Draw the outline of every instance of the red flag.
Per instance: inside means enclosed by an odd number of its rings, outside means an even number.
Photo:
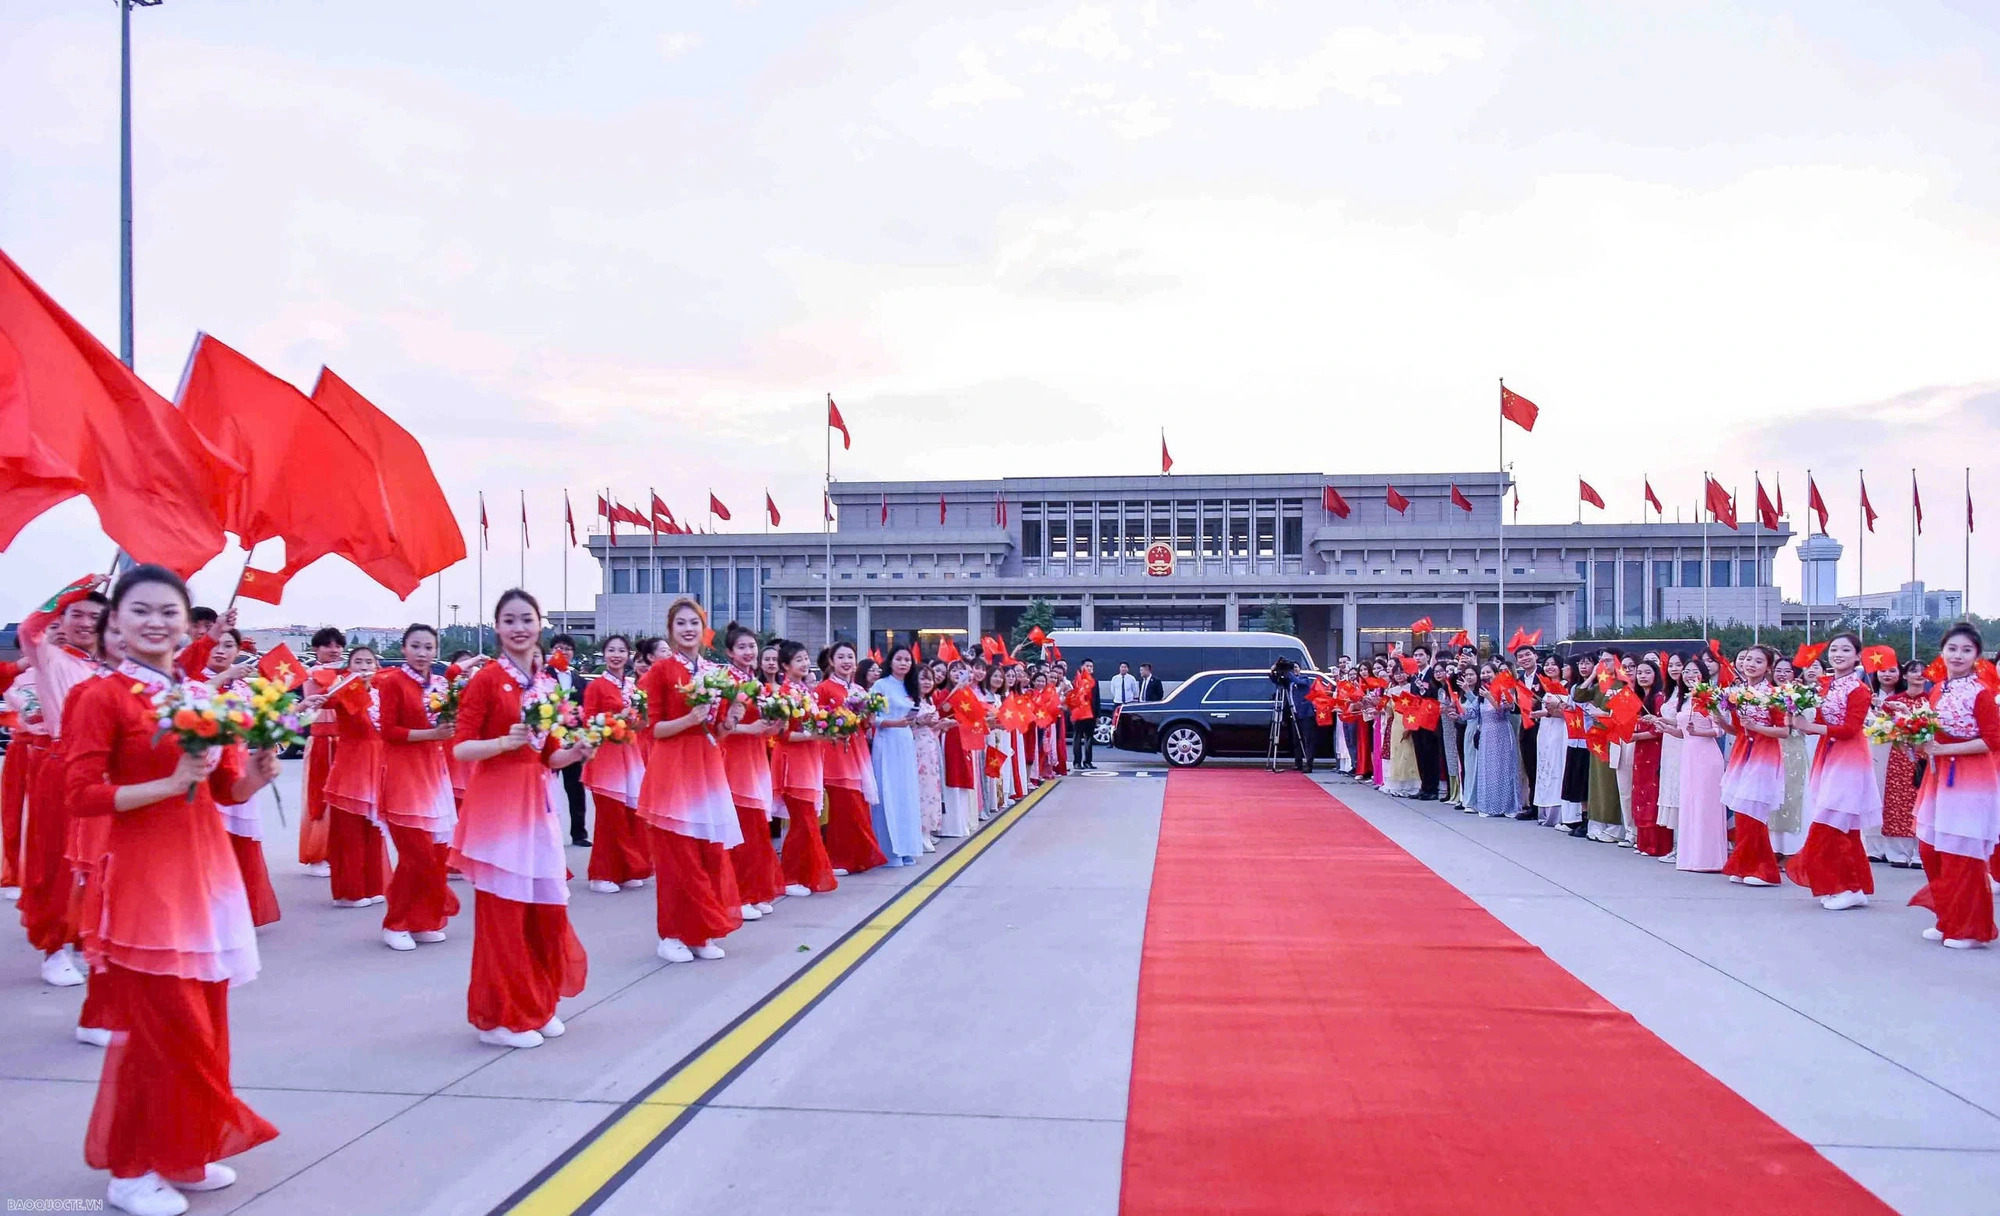
[[[1027,636],[1028,641],[1038,646],[1042,645],[1046,640],[1046,633],[1038,626],[1032,627]]]
[[[709,511],[723,521],[729,521],[731,517],[729,510],[711,490],[709,505]]]
[[[766,505],[767,515],[772,526],[781,526],[781,516],[767,488],[766,499]]]
[[[1518,488],[1518,483],[1513,487],[1512,508],[1512,513],[1514,522],[1518,522],[1519,499]]]
[[[575,547],[578,543],[575,528],[573,513],[567,490],[564,492],[565,512],[565,521],[568,529],[570,546]]]
[[[1585,481],[1579,477],[1579,492],[1581,501],[1592,505],[1602,510],[1605,504],[1598,492]]]
[[[1921,536],[1923,523],[1923,513],[1920,494],[1914,469],[1912,475],[1912,495],[1914,526],[1917,534]]]
[[[997,526],[1004,529],[1009,526],[1008,510],[1004,495],[997,497]]]
[[[1706,507],[1718,521],[1733,530],[1738,528],[1734,503],[1724,488],[1712,477],[1706,479]]]
[[[823,509],[825,521],[830,523],[834,521],[834,514],[833,509],[829,495],[823,492]]]
[[[1966,498],[1966,530],[1968,534],[1974,532],[1974,517],[1973,502],[1968,487]]]
[[[1399,513],[1406,513],[1411,501],[1402,495],[1392,486],[1387,486],[1386,491],[1386,505]]]
[[[370,681],[356,674],[347,674],[332,689],[328,698],[329,703],[345,710],[352,715],[366,714],[370,707]]]
[[[1934,684],[1944,681],[1949,674],[1941,655],[1931,661],[1924,669],[1923,674],[1927,682]]]
[[[525,505],[525,495],[523,491],[520,498],[520,517],[521,537],[523,548],[530,547],[528,520]]]
[[[1877,519],[1877,514],[1869,500],[1865,483],[1865,473],[1860,475],[1860,505],[1865,517],[1865,526],[1871,534],[1874,530],[1874,526]]]
[[[878,648],[871,648],[869,655],[870,659],[879,665],[884,662],[882,651]]]
[[[1644,485],[1644,498],[1646,503],[1650,505],[1663,516],[1664,508],[1647,478]]]
[[[635,509],[619,504],[613,504],[613,516],[615,520],[628,523],[636,527],[647,528],[654,526],[647,516],[641,514]],[[667,513],[667,522],[671,524],[671,513]],[[656,503],[664,510],[664,504],[658,504],[655,498]]]
[[[1346,501],[1333,486],[1329,485],[1323,487],[1322,502],[1323,508],[1326,512],[1339,518],[1345,519],[1349,517],[1351,509]]]
[[[1826,643],[1800,644],[1792,658],[1793,667],[1802,671],[1819,658],[1826,648]]]
[[[1818,515],[1820,529],[1823,534],[1826,530],[1829,513],[1826,505],[1813,479],[1809,476],[1808,489],[1809,494],[1808,503],[1809,509]]]
[[[1408,627],[1413,635],[1420,635],[1427,634],[1433,630],[1434,622],[1430,616],[1425,616],[1415,621]]]
[[[1451,487],[1451,503],[1469,514],[1473,511],[1473,506],[1470,501],[1454,483]]]
[[[1775,530],[1780,527],[1780,522],[1778,510],[1761,484],[1761,477],[1757,476],[1754,481],[1756,492],[1756,512],[1759,523],[1765,528]]]
[[[923,654],[920,639],[912,639],[910,650],[912,654],[913,662],[920,663],[923,661]]]
[[[1503,418],[1514,423],[1527,431],[1532,431],[1538,416],[1539,408],[1536,404],[1504,387],[1504,384],[1501,388],[1501,400],[1500,409]]]
[[[1775,506],[1777,515],[1781,517],[1785,515],[1785,511],[1782,490],[1782,473],[1774,473],[1774,482]]]
[[[238,463],[206,442],[184,416],[150,388],[27,277],[13,261],[0,252],[0,548],[11,542],[22,526],[52,506],[80,493],[91,499],[104,532],[137,560],[159,562],[181,573],[193,573],[223,549],[226,506],[246,472]]]
[[[483,491],[479,493],[480,517],[479,521],[481,532],[482,549],[489,548],[489,522],[483,499]]]
[[[547,664],[554,671],[567,673],[570,669],[570,661],[568,655],[561,650],[557,650],[548,657]]]
[[[288,690],[297,688],[305,682],[306,668],[286,644],[281,642],[274,646],[261,657],[258,663],[258,671],[265,678],[281,685]]]
[[[827,423],[828,427],[841,433],[843,438],[843,450],[851,449],[851,435],[837,406],[829,393],[828,398],[828,412]]]
[[[1455,650],[1472,644],[1471,637],[1465,629],[1459,629],[1448,642],[1448,648]]]
[[[290,576],[284,572],[269,572],[246,566],[239,581],[237,592],[239,596],[278,606]]]
[[[889,507],[886,497],[886,492],[883,492],[880,500],[880,522],[881,526],[886,527],[889,522]]]
[[[938,647],[937,657],[949,663],[959,661],[962,656],[953,639],[948,635],[941,640]]]
[[[1173,466],[1173,461],[1167,446],[1163,431],[1161,441],[1161,461],[1163,474],[1170,474]]]
[[[941,526],[945,525],[947,521],[947,509],[945,496],[941,493],[938,504],[939,510],[939,521]]]
[[[437,480],[423,447],[412,435],[328,368],[322,368],[311,395],[314,405],[369,454],[382,494],[386,501],[400,559],[393,562],[356,562],[378,583],[405,597],[428,577],[464,559],[467,553],[460,524]],[[304,567],[303,555],[287,551],[287,566],[293,570]]]
[[[606,496],[601,494],[597,498],[597,516],[610,519],[615,523],[615,519],[613,519],[611,506]]]

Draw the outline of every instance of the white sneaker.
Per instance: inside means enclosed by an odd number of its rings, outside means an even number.
[[[84,984],[85,978],[76,966],[66,947],[44,957],[41,966],[41,978],[45,984],[57,987],[72,987]]]
[[[642,878],[636,878],[634,879],[625,881],[621,886],[625,889],[636,889],[645,887],[647,880]]]
[[[1948,948],[1963,950],[1983,948],[1987,943],[1970,939],[1951,939],[1947,938],[1943,940],[1943,945]]]
[[[1742,880],[1743,885],[1757,887],[1774,887],[1779,884],[1754,876],[1744,876]]]
[[[188,1202],[183,1195],[153,1171],[136,1178],[111,1178],[106,1191],[106,1205],[134,1216],[180,1216],[188,1210]]]
[[[378,894],[368,898],[367,902],[374,904],[386,904],[386,894]]]
[[[1677,863],[1677,852],[1658,857],[1657,860],[1664,864],[1673,864]]]
[[[746,921],[755,921],[761,919],[763,914],[755,904],[745,904],[740,907],[741,918]]]
[[[793,883],[786,886],[785,893],[788,897],[803,898],[813,894],[810,888],[802,884]]]
[[[773,913],[774,909],[773,905],[768,902],[761,902],[754,905],[760,914],[767,915]]]
[[[837,877],[844,877],[849,876],[850,871],[844,868],[832,868],[833,875]]]
[[[237,1173],[233,1168],[219,1163],[210,1163],[205,1166],[205,1177],[198,1182],[180,1184],[178,1189],[199,1192],[219,1190],[234,1184],[237,1180]]]
[[[656,955],[664,961],[672,963],[681,963],[693,961],[694,953],[681,942],[675,939],[661,939],[656,950]]]
[[[928,853],[936,851],[938,846],[936,840],[928,837],[924,839],[924,852]]]
[[[416,949],[416,944],[411,934],[407,931],[384,930],[382,936],[384,944],[393,950],[400,951],[412,951]]]
[[[540,1029],[539,1033],[545,1039],[560,1037],[565,1033],[566,1027],[559,1017],[552,1015],[551,1019]]]
[[[1822,899],[1821,903],[1824,908],[1831,911],[1845,910],[1859,906],[1866,897],[1857,892],[1839,892]]]
[[[1925,940],[1934,941],[1943,941],[1943,935],[1941,930],[1934,926],[1923,930],[1921,935]]]
[[[617,893],[622,889],[619,884],[606,880],[591,880],[588,885],[590,890],[597,893]]]
[[[9,901],[17,901],[20,897],[21,891],[18,886],[10,886],[6,887],[0,887],[0,898]]]
[[[1741,884],[1743,881],[1742,877],[1731,875],[1728,880],[1730,883],[1737,884]]]
[[[535,1031],[516,1032],[500,1028],[480,1032],[479,1039],[483,1044],[511,1048],[531,1048],[540,1046],[544,1041],[543,1035]]]
[[[415,942],[425,944],[441,943],[447,940],[447,933],[443,930],[435,931],[421,931],[413,932],[411,936]]]
[[[306,864],[302,869],[305,874],[316,877],[330,877],[331,873],[330,863],[325,862]]]
[[[367,898],[356,900],[333,899],[333,905],[338,908],[353,908],[370,906],[373,901]]]
[[[695,958],[706,960],[718,960],[726,957],[724,949],[710,942],[695,948],[693,954]]]
[[[1852,906],[1857,907],[1867,907],[1871,898],[1866,894],[1861,892],[1852,892]]]
[[[107,1047],[112,1039],[112,1032],[107,1029],[79,1025],[75,1029],[75,1037],[77,1042],[86,1045],[98,1047]]]

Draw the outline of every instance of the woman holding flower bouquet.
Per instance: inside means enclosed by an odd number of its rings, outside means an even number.
[[[262,818],[260,802],[273,794],[269,786],[255,800],[239,805],[218,802],[228,840],[236,857],[250,903],[253,924],[258,928],[281,920],[281,910],[270,880],[262,845]],[[242,652],[241,633],[232,627],[220,630],[206,661],[203,681],[218,690],[250,695],[246,677],[256,670],[255,664],[238,662]]]
[[[1786,871],[1794,883],[1809,887],[1828,911],[1864,906],[1874,889],[1871,866],[1862,839],[1862,829],[1874,826],[1882,803],[1867,739],[1862,731],[1874,699],[1859,667],[1861,641],[1854,633],[1840,633],[1827,641],[1824,655],[1832,670],[1832,679],[1813,708],[1796,707],[1790,722],[1795,730],[1821,739],[1809,772],[1805,807],[1810,823],[1803,849],[1787,861]],[[1792,685],[1795,690],[1810,690],[1811,684]]]
[[[468,1019],[488,1045],[531,1048],[565,1032],[557,1011],[558,998],[580,994],[587,979],[587,957],[567,918],[568,887],[559,786],[552,772],[593,752],[588,741],[564,746],[568,732],[555,708],[562,702],[556,684],[540,662],[541,613],[538,602],[524,590],[512,589],[500,596],[495,609],[495,633],[501,657],[482,666],[464,688],[455,721],[453,750],[471,769],[448,860],[475,886],[474,937],[468,993]]]
[[[892,867],[912,865],[925,849],[914,729],[935,719],[927,698],[920,699],[912,654],[907,646],[897,645],[889,656],[887,671],[880,675],[870,689],[884,700],[873,721],[878,734],[871,758],[878,795],[871,823]]]
[[[605,639],[600,650],[606,670],[587,684],[583,690],[582,713],[589,723],[626,719],[632,726],[631,738],[605,739],[580,773],[594,803],[595,817],[587,875],[591,891],[606,893],[641,887],[655,873],[648,847],[645,823],[635,813],[645,773],[644,744],[640,737],[646,717],[636,680],[628,678],[626,669],[633,652],[628,638],[615,634]]]
[[[1961,621],[1944,632],[1939,653],[1946,675],[1929,692],[1929,709],[1935,714],[1934,737],[1921,748],[1928,761],[1916,805],[1916,828],[1927,884],[1910,899],[1910,905],[1932,909],[1937,923],[1922,934],[1953,949],[1974,949],[1996,939],[1989,860],[2000,840],[2000,710],[1995,692],[1974,669],[1983,654],[1983,641],[1975,627]]]
[[[328,857],[333,902],[336,907],[361,907],[386,901],[387,849],[377,812],[382,766],[382,739],[378,725],[379,701],[373,686],[379,660],[371,647],[356,646],[350,654],[342,677],[329,689],[326,705],[335,714],[337,746],[323,793],[329,816]]]
[[[784,716],[763,717],[759,703],[776,708],[777,703],[764,690],[758,665],[759,649],[757,634],[733,621],[724,630],[725,648],[731,659],[730,676],[751,693],[744,701],[741,719],[725,727],[721,742],[723,766],[743,839],[729,851],[744,920],[756,920],[773,910],[773,903],[783,892],[785,883],[779,859],[771,841],[770,818],[773,801],[770,739],[788,724]]]
[[[442,742],[453,736],[451,680],[435,663],[439,637],[430,625],[412,624],[402,636],[403,663],[381,671],[373,682],[379,705],[382,758],[378,811],[397,852],[382,928],[383,942],[393,950],[410,951],[418,944],[446,941],[446,922],[460,909],[448,885],[445,860],[436,843],[449,841],[456,824],[456,802]]]
[[[1736,662],[1740,681],[1729,690],[1727,724],[1724,729],[1737,736],[1721,782],[1723,806],[1735,813],[1735,845],[1723,869],[1732,882],[1761,887],[1779,886],[1781,879],[1768,828],[1769,819],[1783,804],[1785,779],[1782,740],[1791,732],[1785,710],[1770,708],[1774,687],[1769,680],[1778,656],[1769,646],[1755,645],[1740,653]]]
[[[777,656],[781,679],[778,691],[796,714],[791,727],[775,736],[771,759],[772,788],[780,806],[773,810],[787,819],[781,854],[781,866],[787,896],[798,897],[835,890],[837,881],[821,835],[819,816],[824,790],[822,741],[809,729],[810,715],[821,713],[808,683],[811,659],[802,643],[787,640],[779,642]]]
[[[1727,816],[1720,797],[1724,763],[1719,744],[1720,693],[1713,681],[1717,669],[1707,654],[1689,655],[1682,668],[1680,689],[1669,716],[1661,719],[1662,728],[1682,741],[1677,762],[1680,767],[1675,847],[1676,869],[1687,872],[1721,872],[1729,855]]]
[[[106,1201],[130,1213],[173,1213],[187,1210],[180,1189],[213,1190],[232,1184],[235,1171],[216,1163],[275,1137],[276,1129],[236,1098],[229,1079],[229,987],[255,979],[260,963],[247,897],[215,801],[246,802],[278,774],[275,750],[244,754],[221,744],[242,736],[251,713],[239,707],[230,721],[194,707],[209,702],[209,690],[179,680],[174,654],[187,631],[190,606],[184,583],[162,567],[140,564],[123,573],[110,601],[110,617],[126,652],[113,677],[93,681],[74,703],[63,788],[75,814],[110,818],[109,851],[117,863],[104,881],[98,931],[90,938],[115,1025],[84,1147],[86,1162],[112,1174]]]
[[[1898,743],[1880,742],[1883,754],[1877,765],[1883,789],[1880,836],[1877,844],[1881,855],[1892,867],[1905,869],[1920,868],[1920,847],[1916,838],[1915,807],[1919,776],[1916,769],[1916,754],[1911,747]],[[1878,674],[1877,706],[1881,715],[1891,719],[1904,710],[1922,702],[1922,663],[1913,662],[1899,667],[1892,659],[1886,669]]]
[[[828,817],[824,833],[825,845],[836,876],[862,872],[887,862],[874,831],[870,805],[877,797],[872,769],[860,731],[843,738],[824,740],[822,757]],[[857,670],[857,654],[852,643],[838,642],[822,654],[821,669],[828,673],[815,690],[820,706],[830,711],[843,710],[872,718],[867,692],[852,682]]]
[[[742,904],[728,850],[744,842],[715,729],[735,724],[744,711],[738,688],[726,671],[699,658],[706,622],[699,604],[683,595],[668,606],[668,651],[658,654],[641,685],[649,700],[651,738],[638,811],[647,824],[656,872],[658,956],[669,963],[722,958],[725,951],[714,942],[742,925]]]

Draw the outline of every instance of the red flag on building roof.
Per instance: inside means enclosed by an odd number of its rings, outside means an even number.
[[[1003,494],[996,497],[996,510],[997,526],[1005,530],[1009,525],[1009,520],[1007,504]]]
[[[1173,466],[1173,462],[1162,430],[1161,437],[1161,454],[1162,474],[1170,474]]]
[[[770,493],[767,488],[766,503],[767,516],[772,526],[781,526],[781,516]]]
[[[1717,521],[1734,530],[1738,527],[1734,502],[1726,491],[1711,475],[1706,480],[1706,506]]]
[[[1405,513],[1411,502],[1392,486],[1387,486],[1385,499],[1387,507],[1399,513]]]
[[[1759,524],[1765,528],[1775,530],[1780,527],[1780,518],[1777,508],[1761,484],[1761,476],[1757,475],[1754,480],[1756,495],[1756,513]]]
[[[1820,530],[1823,534],[1826,530],[1829,513],[1826,505],[1814,481],[1809,474],[1808,487],[1808,508],[1818,516]]]
[[[709,511],[723,521],[729,521],[731,517],[729,510],[711,490],[710,496]]]
[[[1664,510],[1660,500],[1651,486],[1648,478],[1644,484],[1644,500],[1663,516]]]
[[[1345,519],[1349,517],[1351,510],[1350,506],[1334,487],[1330,485],[1323,486],[1322,501],[1323,510],[1339,518]]]
[[[880,524],[885,527],[889,524],[889,506],[886,496],[886,491],[881,494],[880,507]]]
[[[1536,404],[1502,385],[1500,409],[1503,418],[1514,423],[1527,431],[1532,431],[1538,418],[1539,408]]]
[[[832,505],[830,495],[823,491],[823,512],[825,521],[829,523],[834,522],[834,514]]]
[[[1875,524],[1878,517],[1869,500],[1865,482],[1865,473],[1861,473],[1860,478],[1860,505],[1865,517],[1865,527],[1871,534],[1875,529]]]
[[[947,523],[947,506],[945,496],[941,493],[938,502],[939,522],[942,527]]]
[[[1601,509],[1605,506],[1604,501],[1596,490],[1585,480],[1579,477],[1579,488],[1580,500]]]
[[[829,393],[827,398],[828,410],[827,423],[828,427],[841,433],[843,438],[843,450],[851,449],[851,435],[834,400]]]
[[[1468,513],[1473,512],[1473,504],[1454,483],[1451,487],[1451,494],[1450,499],[1453,505]]]

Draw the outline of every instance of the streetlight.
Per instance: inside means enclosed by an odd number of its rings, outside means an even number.
[[[156,7],[164,0],[118,0],[121,8],[121,140],[120,151],[121,187],[121,360],[130,369],[135,363],[133,310],[133,222],[131,132],[131,12],[133,7]]]

